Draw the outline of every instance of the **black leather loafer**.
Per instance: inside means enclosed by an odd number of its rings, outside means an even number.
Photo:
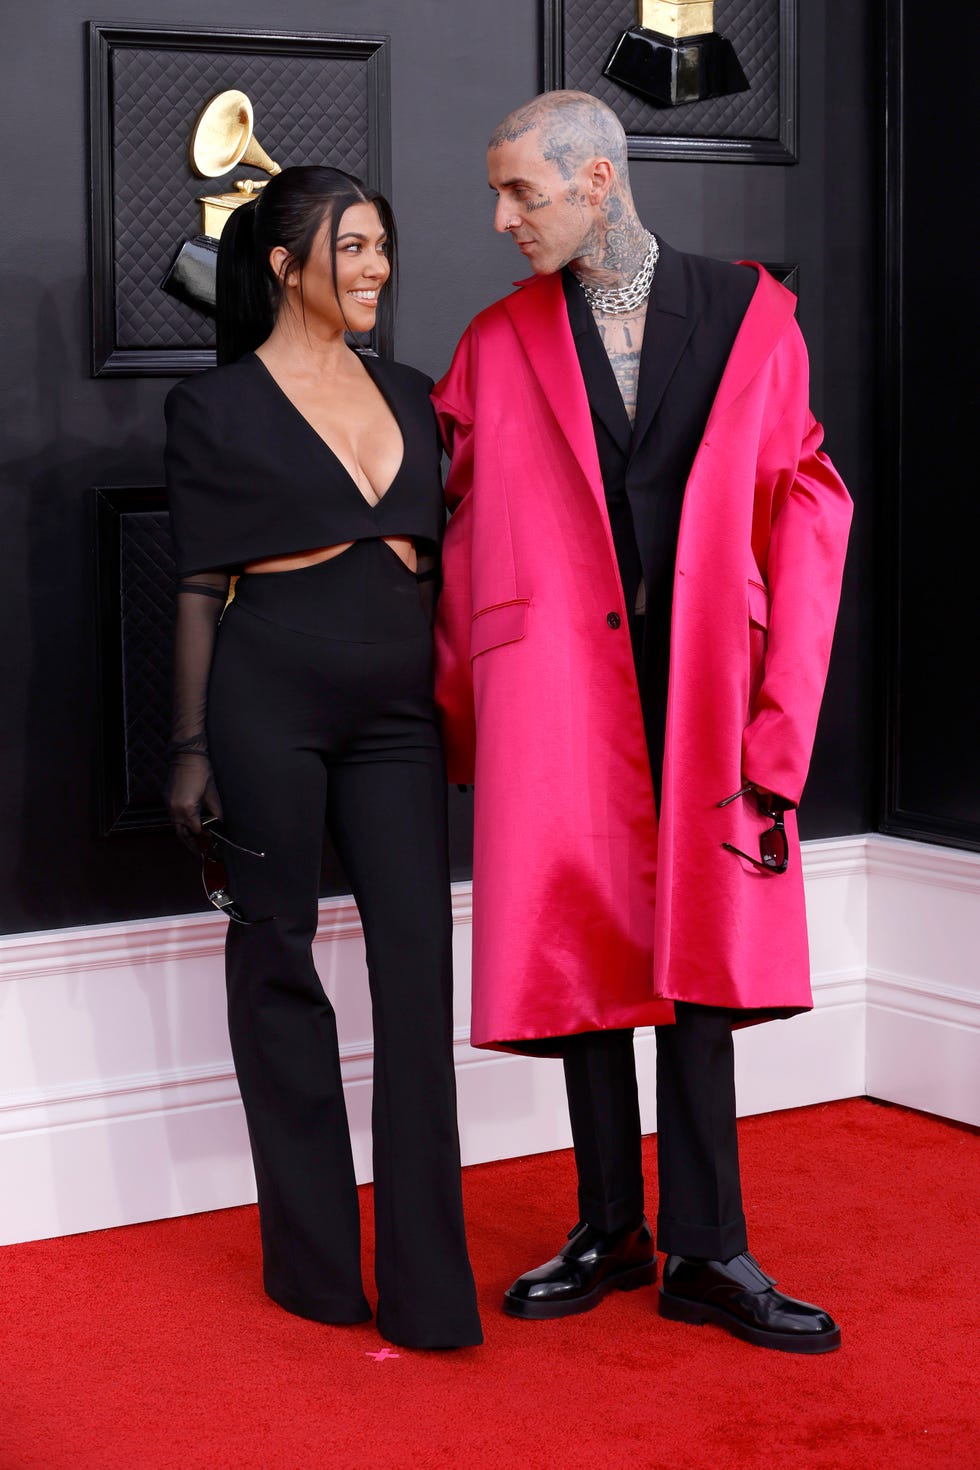
[[[638,1227],[606,1234],[581,1221],[569,1234],[568,1243],[556,1257],[518,1278],[504,1295],[504,1310],[510,1315],[537,1320],[557,1318],[584,1312],[595,1307],[610,1290],[631,1290],[654,1283],[656,1276],[656,1259],[651,1232],[645,1218]]]
[[[658,1314],[669,1319],[696,1324],[713,1323],[738,1337],[756,1345],[799,1354],[819,1354],[840,1348],[842,1333],[829,1314],[816,1306],[787,1297],[775,1290],[775,1280],[764,1273],[751,1255],[744,1253],[727,1262],[691,1260],[678,1256],[668,1256],[658,1297]]]

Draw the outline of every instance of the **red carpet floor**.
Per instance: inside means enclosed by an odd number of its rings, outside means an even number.
[[[787,1291],[827,1307],[842,1324],[845,1347],[838,1353],[811,1359],[754,1349],[711,1327],[697,1328],[658,1319],[651,1290],[611,1296],[591,1314],[552,1323],[515,1322],[499,1312],[499,1295],[517,1273],[552,1254],[573,1219],[574,1171],[570,1152],[471,1168],[464,1176],[471,1246],[484,1315],[485,1347],[445,1354],[386,1349],[371,1325],[331,1329],[288,1316],[260,1292],[257,1212],[246,1208],[0,1249],[0,1470],[416,1470],[519,1466],[526,1470],[761,1470],[770,1466],[825,1470],[972,1470],[980,1468],[978,1259],[980,1208],[977,1134],[923,1115],[856,1100],[747,1119],[740,1128],[751,1247]],[[655,1180],[655,1139],[646,1141],[648,1182]],[[370,1243],[370,1189],[364,1189],[365,1233]]]

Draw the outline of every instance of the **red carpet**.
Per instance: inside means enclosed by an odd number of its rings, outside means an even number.
[[[526,1470],[761,1470],[770,1466],[828,1470],[972,1470],[980,1468],[977,1135],[916,1113],[855,1100],[745,1120],[740,1128],[751,1247],[787,1291],[828,1308],[843,1325],[843,1350],[808,1359],[755,1349],[711,1327],[696,1328],[657,1319],[652,1290],[611,1296],[591,1314],[552,1323],[514,1322],[499,1311],[499,1295],[517,1273],[553,1253],[573,1218],[574,1171],[570,1152],[517,1160],[465,1171],[471,1247],[484,1317],[485,1347],[444,1354],[385,1349],[372,1325],[333,1329],[291,1318],[261,1294],[256,1211],[246,1208],[0,1249],[0,1470],[416,1470],[519,1466]],[[646,1142],[648,1181],[655,1181],[655,1139]],[[369,1231],[370,1189],[362,1191]]]

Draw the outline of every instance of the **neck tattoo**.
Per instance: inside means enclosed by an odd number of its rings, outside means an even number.
[[[655,237],[650,233],[647,255],[638,272],[626,286],[617,288],[605,288],[589,286],[582,283],[582,288],[591,310],[617,315],[625,314],[634,310],[646,301],[651,291],[656,266],[659,256],[659,250]]]

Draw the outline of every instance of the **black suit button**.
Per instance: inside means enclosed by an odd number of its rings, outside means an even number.
[[[611,629],[618,629],[621,625],[621,617],[617,612],[612,611],[607,614],[606,620],[608,625]]]

